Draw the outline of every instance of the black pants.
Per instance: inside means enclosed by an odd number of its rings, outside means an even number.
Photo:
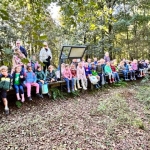
[[[2,89],[0,89],[1,93],[1,98],[7,98],[7,91]]]
[[[45,74],[46,69],[49,67],[50,63],[51,62],[42,62],[44,63],[43,70]]]

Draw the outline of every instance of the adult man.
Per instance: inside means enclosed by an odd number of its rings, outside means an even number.
[[[52,61],[52,55],[51,51],[48,47],[48,46],[47,42],[44,42],[43,45],[43,47],[40,52],[39,57],[40,61],[45,64],[43,68],[44,73],[45,71],[48,67],[50,64],[51,59]]]
[[[17,46],[20,50],[25,56],[26,57],[27,57],[27,53],[25,48],[21,46],[20,41],[18,39],[16,42],[16,48]]]

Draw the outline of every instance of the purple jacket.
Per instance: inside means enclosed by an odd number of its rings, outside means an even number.
[[[110,62],[110,57],[108,56],[104,56],[105,63],[106,62]]]

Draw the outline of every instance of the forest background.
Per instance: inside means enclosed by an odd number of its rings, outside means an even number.
[[[107,50],[110,54],[111,58],[116,58],[119,62],[121,58],[134,59],[150,59],[150,1],[148,0],[2,0],[0,3],[0,46],[1,64],[11,65],[12,51],[12,47],[17,39],[21,40],[23,45],[27,50],[29,58],[33,54],[39,54],[43,41],[47,41],[53,54],[53,64],[57,65],[59,60],[59,56],[62,45],[87,45],[87,51],[85,55],[86,58],[90,57],[91,58],[95,57],[102,58]],[[53,20],[51,11],[52,7],[50,7],[52,3],[56,5],[60,8],[59,14],[59,18]]]

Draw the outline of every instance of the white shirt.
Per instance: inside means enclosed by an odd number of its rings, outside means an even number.
[[[52,60],[52,54],[50,49],[48,48],[47,47],[48,50],[46,52],[45,48],[42,48],[39,55],[39,58],[41,62],[46,62],[46,60],[50,55],[51,59],[49,60]]]

